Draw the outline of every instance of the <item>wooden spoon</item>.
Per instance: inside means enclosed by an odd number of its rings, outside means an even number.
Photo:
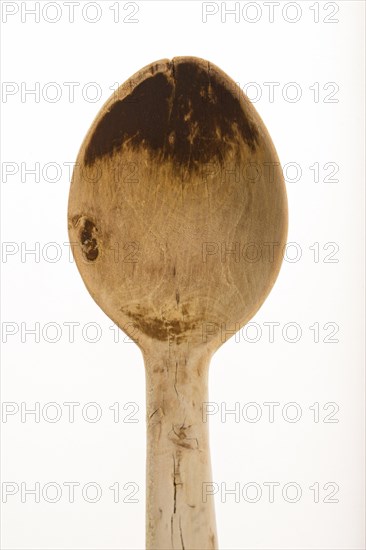
[[[229,77],[215,65],[199,58],[179,57],[157,61],[143,68],[120,87],[101,109],[82,144],[72,178],[68,210],[69,235],[78,269],[91,295],[107,315],[137,343],[142,351],[146,368],[147,402],[147,501],[146,544],[148,549],[217,549],[217,541],[213,499],[202,499],[203,483],[211,480],[208,428],[203,415],[203,403],[208,401],[207,389],[208,367],[211,356],[225,340],[246,324],[263,303],[278,275],[287,233],[287,201],[282,173],[272,141],[261,119],[247,98]]]

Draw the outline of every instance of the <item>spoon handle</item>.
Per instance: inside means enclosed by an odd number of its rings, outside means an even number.
[[[207,402],[207,389],[209,358],[207,354],[203,356],[186,358],[184,354],[172,356],[169,352],[158,359],[145,356],[147,397],[147,445],[146,546],[148,550],[184,549],[217,550],[216,526],[213,497],[203,498],[204,483],[211,483],[211,470],[208,431],[208,425],[203,416],[203,403]]]

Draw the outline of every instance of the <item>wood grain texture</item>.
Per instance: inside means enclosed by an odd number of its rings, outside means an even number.
[[[207,376],[210,357],[225,340],[225,334],[243,327],[258,310],[273,286],[280,268],[287,232],[287,200],[281,168],[273,143],[261,119],[247,98],[229,77],[213,64],[198,58],[180,57],[150,64],[131,77],[103,107],[94,121],[81,146],[71,184],[68,211],[69,235],[78,269],[91,295],[107,315],[138,344],[144,356],[147,386],[147,549],[207,549],[218,548],[213,504],[202,500],[202,483],[211,479],[207,426],[202,420],[202,403],[207,400]]]

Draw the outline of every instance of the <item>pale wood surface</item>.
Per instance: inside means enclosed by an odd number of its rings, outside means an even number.
[[[210,357],[225,340],[225,331],[237,330],[246,324],[263,303],[278,275],[287,234],[287,201],[282,173],[273,143],[261,119],[249,101],[229,77],[213,64],[199,58],[182,57],[156,62],[140,70],[115,93],[99,112],[81,146],[70,190],[68,220],[70,242],[75,243],[74,256],[81,275],[91,295],[107,315],[137,342],[145,358],[147,388],[147,549],[214,549],[218,547],[213,504],[202,502],[202,483],[211,479],[207,426],[202,420],[202,403],[207,401],[207,376]]]

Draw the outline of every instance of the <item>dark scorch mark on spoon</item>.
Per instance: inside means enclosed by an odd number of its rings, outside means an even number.
[[[170,160],[179,165],[191,169],[208,162],[220,154],[221,159],[229,149],[237,146],[238,133],[251,150],[255,150],[259,137],[256,127],[246,117],[236,92],[230,90],[219,81],[216,76],[196,63],[188,61],[186,62],[171,63],[171,75],[160,73],[150,76],[136,86],[126,98],[116,101],[100,121],[91,137],[85,152],[85,165],[90,167],[97,159],[113,155],[128,139],[128,146],[135,150],[144,148],[157,155],[159,161]]]

